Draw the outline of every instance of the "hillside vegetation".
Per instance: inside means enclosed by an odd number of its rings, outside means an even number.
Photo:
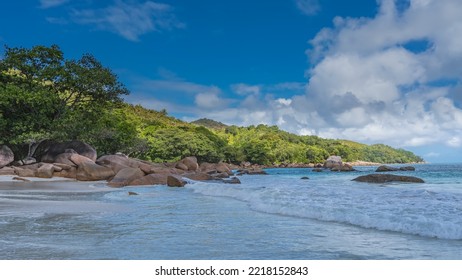
[[[283,131],[277,127],[262,125],[245,127],[229,126],[212,120],[202,119],[189,124],[168,115],[165,110],[160,112],[123,102],[122,96],[129,93],[110,69],[104,67],[92,56],[88,54],[77,60],[66,60],[58,46],[45,47],[37,46],[30,49],[18,48],[7,48],[0,65],[0,144],[7,144],[15,150],[15,155],[22,157],[29,155],[30,147],[44,140],[82,140],[94,146],[100,155],[122,152],[131,156],[156,162],[175,161],[187,156],[196,156],[199,161],[217,162],[222,161],[237,163],[245,161],[258,164],[301,163],[321,163],[330,155],[340,155],[346,162],[359,160],[386,163],[398,163],[421,162],[421,158],[408,151],[397,149],[384,145],[366,145],[350,141],[325,139],[314,136],[300,136]]]

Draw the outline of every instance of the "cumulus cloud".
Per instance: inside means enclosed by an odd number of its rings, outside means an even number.
[[[406,7],[397,7],[394,0],[381,0],[378,14],[373,18],[334,18],[334,27],[321,30],[310,42],[312,46],[307,52],[314,66],[307,71],[308,82],[306,95],[300,98],[298,104],[309,110],[316,111],[324,123],[320,126],[313,122],[309,126],[322,136],[337,138],[346,138],[372,142],[386,142],[400,146],[418,146],[441,142],[453,147],[459,146],[462,127],[462,111],[455,101],[454,79],[458,85],[462,79],[462,71],[456,64],[460,65],[462,56],[462,38],[456,34],[462,31],[462,20],[455,11],[462,9],[462,2],[453,0],[414,0]],[[434,19],[429,23],[428,18]]]

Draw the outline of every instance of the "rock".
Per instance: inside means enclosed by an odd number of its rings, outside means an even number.
[[[25,168],[19,167],[14,167],[15,172],[18,176],[23,177],[36,177],[36,172],[37,170]]]
[[[0,168],[1,168],[13,162],[14,160],[14,154],[11,149],[7,146],[5,145],[1,145],[0,148]]]
[[[425,182],[421,179],[416,177],[408,176],[403,176],[387,174],[370,174],[368,175],[360,176],[352,180],[354,181],[372,183],[378,183],[397,182],[420,183],[424,183]]]
[[[214,178],[215,179],[222,179],[229,178],[229,175],[226,173],[221,173],[214,171],[216,172],[209,172],[208,174]]]
[[[232,178],[223,180],[224,183],[229,184],[241,184],[241,181],[236,177],[230,177]]]
[[[221,163],[216,164],[215,168],[217,172],[221,173],[225,173],[229,175],[233,175],[233,173],[230,169],[226,163],[220,162]]]
[[[63,153],[56,156],[54,162],[52,163],[57,164],[65,164],[69,166],[77,166],[75,163],[70,160],[70,158],[73,154],[77,154],[75,153]]]
[[[125,156],[121,155],[106,155],[97,159],[96,162],[98,164],[112,169],[116,174],[121,170],[125,168],[130,167],[129,159]]]
[[[186,183],[187,182],[183,180],[182,177],[181,177],[177,175],[171,175],[167,176],[167,185],[170,187],[184,187],[184,186]]]
[[[98,165],[95,163],[91,161],[83,161],[79,166],[78,164],[77,170],[76,179],[80,181],[92,181],[107,180],[113,177],[116,174],[110,168]]]
[[[397,171],[400,169],[398,168],[397,168],[385,165],[382,165],[378,167],[375,172],[386,172]]]
[[[340,156],[330,156],[324,163],[323,167],[326,168],[331,169],[335,167],[341,167],[343,165],[342,160]]]
[[[55,171],[53,175],[53,176],[57,177],[61,177],[73,179],[76,179],[77,175],[77,168],[75,167],[70,167],[70,169],[62,169],[61,171],[57,172]]]
[[[30,182],[31,181],[25,178],[19,177],[13,177],[12,180],[22,181],[26,182]]]
[[[181,162],[178,162],[175,167],[176,168],[182,170],[187,171],[189,170],[188,166]]]
[[[136,159],[131,159],[124,155],[120,154],[115,155],[109,155],[103,156],[97,159],[96,162],[99,165],[111,168],[116,174],[121,170],[128,167],[141,169],[145,173],[147,174],[154,173],[150,171],[155,165]]]
[[[20,166],[24,165],[23,161],[21,160],[18,160],[14,161],[10,164],[13,166]]]
[[[199,167],[198,163],[197,162],[197,158],[193,156],[189,157],[187,157],[181,160],[181,164],[182,162],[187,168],[186,172],[187,171],[197,171]]]
[[[88,158],[94,162],[96,161],[97,155],[96,150],[92,147],[84,142],[78,141],[71,141],[63,143],[59,143],[50,141],[43,143],[44,147],[40,147],[40,150],[45,150],[41,158],[41,161],[51,163],[56,162],[56,158],[59,154],[66,153],[66,149],[69,152],[71,149],[80,155]]]
[[[53,163],[53,164],[55,167],[55,171],[57,171],[68,170],[72,168],[72,166],[70,165],[65,164],[61,163]],[[62,170],[57,170],[56,167],[62,168],[60,169]]]
[[[170,175],[164,174],[150,174],[140,178],[136,179],[130,182],[129,184],[130,186],[149,185],[167,185],[167,177]]]
[[[305,176],[300,178],[303,180],[308,180],[310,178]]]
[[[23,165],[28,165],[32,164],[37,163],[37,160],[33,157],[27,157],[23,159],[22,158]]]
[[[350,164],[343,164],[342,166],[338,167],[336,167],[332,168],[332,172],[333,171],[347,172],[356,171]]]
[[[143,163],[140,163],[138,167],[138,168],[146,174],[150,174],[152,173],[151,171],[153,167],[152,165]]]
[[[55,172],[54,165],[52,164],[44,163],[37,169],[36,176],[40,178],[52,178],[53,176],[54,170]]]
[[[138,168],[134,168],[128,167],[127,168],[121,169],[108,184],[108,186],[115,187],[121,187],[126,186],[132,181],[141,178],[145,176],[145,173]]]
[[[15,170],[14,168],[10,167],[2,167],[4,168],[0,168],[0,175],[16,175]]]
[[[323,172],[323,169],[321,168],[314,168],[313,167],[312,172]]]
[[[63,170],[62,168],[53,164],[53,171],[55,172],[59,172]]]
[[[202,162],[204,163],[201,163],[200,167],[200,171],[203,172],[207,173],[208,172],[212,171],[216,171],[215,166],[215,164],[210,163],[206,162]]]
[[[206,173],[201,172],[198,172],[194,173],[187,173],[182,176],[196,181],[203,181],[212,180],[215,178],[210,175]]]
[[[253,168],[249,169],[244,169],[238,170],[238,174],[236,175],[241,175],[245,174],[250,175],[268,175],[268,173],[262,169],[260,168]]]
[[[138,193],[130,191],[128,193],[129,196],[134,195],[138,195]]]
[[[415,167],[411,166],[403,166],[405,167],[400,167],[399,170],[402,171],[415,171]]]
[[[75,164],[75,165],[79,166],[85,163],[95,163],[92,160],[84,156],[77,154],[71,154],[71,157],[70,155],[69,160]]]

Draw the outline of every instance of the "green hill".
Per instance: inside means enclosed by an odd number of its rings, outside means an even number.
[[[200,126],[203,126],[210,129],[214,129],[219,130],[224,129],[228,127],[228,125],[222,123],[217,121],[205,118],[202,118],[192,122],[190,123],[193,124]]]

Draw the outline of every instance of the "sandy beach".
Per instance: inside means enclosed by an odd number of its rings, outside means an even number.
[[[76,192],[83,191],[87,192],[92,191],[109,191],[112,189],[106,186],[107,181],[96,181],[86,182],[78,181],[73,179],[61,178],[46,178],[26,177],[28,178],[22,177],[6,175],[0,175],[0,190],[8,190],[15,191],[13,190],[42,191]],[[26,180],[18,180],[13,178],[20,178]]]

